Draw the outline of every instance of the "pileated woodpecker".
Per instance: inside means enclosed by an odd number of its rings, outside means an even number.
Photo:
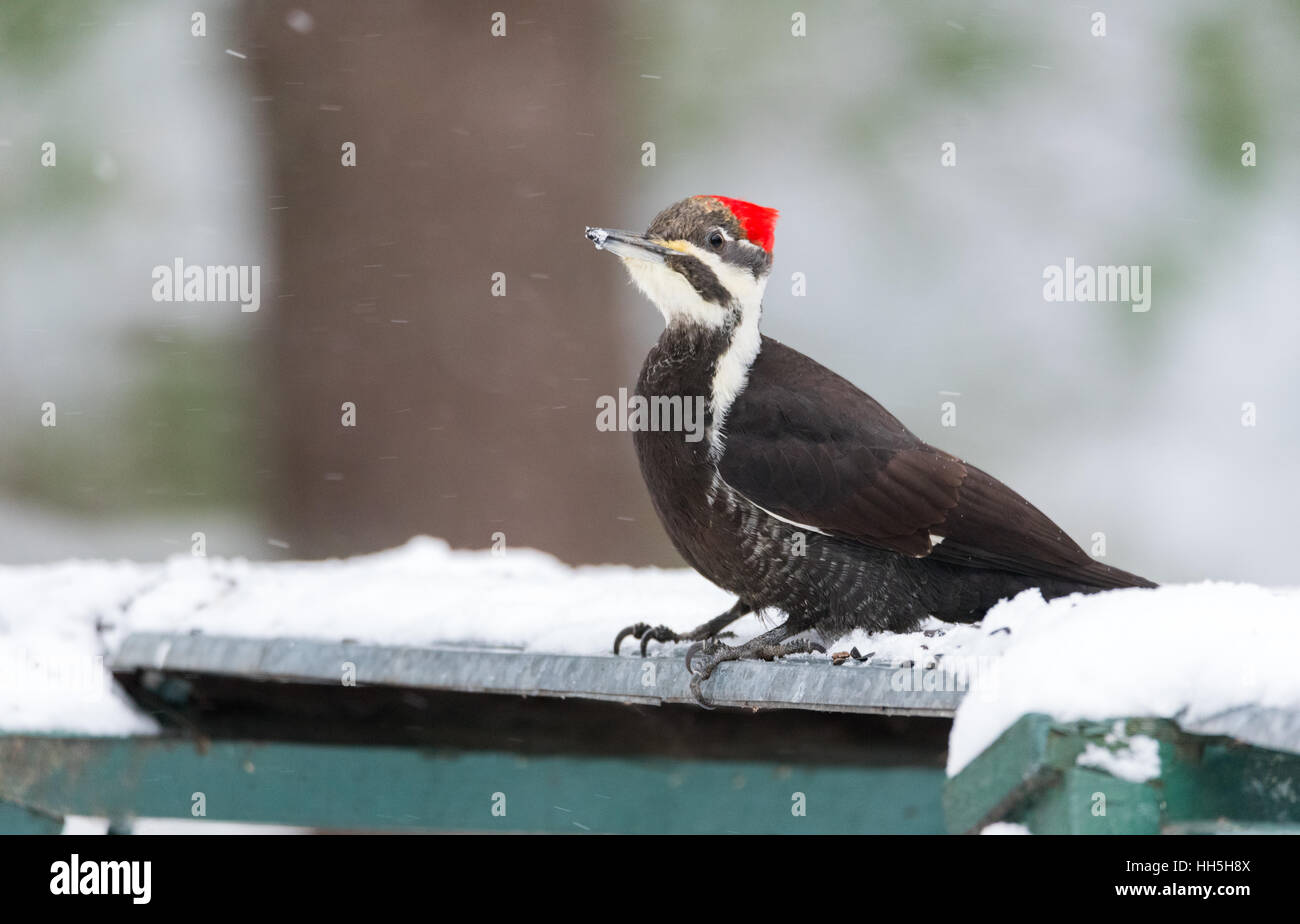
[[[658,515],[678,552],[702,575],[739,598],[730,610],[686,633],[640,623],[617,634],[614,652],[629,634],[640,640],[643,656],[648,642],[696,642],[686,654],[694,692],[702,701],[700,685],[723,661],[825,650],[813,641],[792,638],[814,628],[826,640],[855,629],[909,631],[930,615],[946,621],[975,622],[998,601],[1037,586],[1045,598],[1124,587],[1154,587],[1152,582],[1093,560],[1044,514],[999,481],[957,457],[925,444],[867,394],[810,358],[760,333],[761,302],[771,266],[776,210],[721,196],[695,196],[671,205],[656,217],[645,234],[588,227],[589,240],[620,257],[636,285],[661,310],[667,326],[643,364],[635,392],[641,396],[705,400],[705,439],[666,429],[641,429],[633,434],[640,467]],[[726,626],[749,612],[768,609],[786,613],[786,622],[739,646],[719,642]]]

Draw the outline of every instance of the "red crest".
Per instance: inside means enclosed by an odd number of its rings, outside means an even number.
[[[764,207],[745,201],[722,196],[707,196],[721,202],[729,208],[740,224],[749,240],[770,254],[773,248],[775,223],[779,214],[777,209]]]

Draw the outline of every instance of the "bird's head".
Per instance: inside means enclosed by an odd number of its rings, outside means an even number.
[[[725,197],[698,195],[679,201],[658,214],[644,233],[588,227],[585,234],[596,246],[620,257],[634,282],[661,311],[668,325],[691,324],[720,329],[750,317],[756,322],[766,282],[771,269],[776,210]]]

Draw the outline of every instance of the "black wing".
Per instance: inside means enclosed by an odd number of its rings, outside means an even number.
[[[1152,586],[1148,581],[1096,562],[1047,517],[1018,494],[980,470],[919,440],[882,406],[846,380],[798,352],[764,336],[747,385],[727,415],[720,474],[731,487],[761,507],[788,520],[873,547],[974,568],[991,568],[1029,576],[1054,578],[1101,587]]]

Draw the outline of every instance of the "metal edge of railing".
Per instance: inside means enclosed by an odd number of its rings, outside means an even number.
[[[109,666],[116,673],[144,671],[213,675],[282,682],[384,686],[456,692],[587,699],[651,705],[694,702],[681,648],[657,657],[574,655],[450,646],[434,647],[391,646],[301,638],[265,638],[141,632],[126,636]],[[939,673],[935,682],[917,683],[918,670],[908,666],[848,662],[837,667],[824,657],[773,662],[749,661],[723,663],[702,687],[712,706],[750,709],[793,709],[885,715],[951,717],[964,694]]]

